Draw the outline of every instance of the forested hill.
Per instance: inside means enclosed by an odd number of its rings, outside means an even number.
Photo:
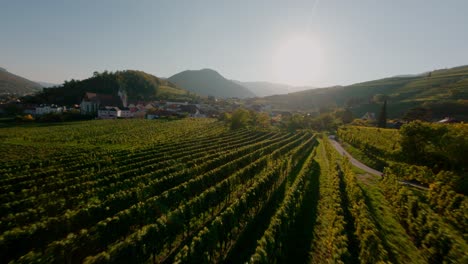
[[[129,101],[160,99],[175,99],[190,100],[196,96],[170,82],[141,71],[129,70],[125,71],[94,73],[92,77],[81,81],[75,80],[65,81],[65,83],[57,87],[49,88],[45,88],[43,92],[37,96],[31,99],[31,101],[49,103],[53,103],[63,105],[77,104],[81,101],[82,97],[85,92],[91,92],[118,95],[119,89],[126,91]]]
[[[209,96],[224,97],[224,98],[231,97],[245,98],[248,97],[255,97],[255,94],[245,87],[223,77],[222,75],[215,71],[210,69],[203,69],[201,70],[188,70],[171,76],[168,80],[188,90],[201,95]]]
[[[4,93],[21,94],[26,94],[36,92],[42,89],[41,85],[32,81],[9,72],[5,68],[0,68],[0,94]]]
[[[438,70],[419,75],[402,77],[393,77],[350,85],[310,90],[282,95],[271,96],[263,98],[260,102],[271,104],[275,109],[290,110],[317,111],[321,108],[326,108],[331,106],[350,107],[355,115],[360,116],[367,112],[373,112],[378,113],[383,99],[387,97],[389,117],[400,117],[410,109],[421,108],[431,114],[433,118],[448,116],[453,116],[464,120],[468,120],[468,65],[449,69]]]

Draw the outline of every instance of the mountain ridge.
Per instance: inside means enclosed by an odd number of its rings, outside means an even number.
[[[316,87],[306,86],[294,86],[286,84],[277,83],[265,81],[248,81],[250,82],[245,81],[231,80],[234,82],[245,87],[251,91],[259,97],[281,94],[285,94],[304,90],[309,89],[316,89]]]
[[[388,101],[389,116],[394,118],[403,116],[408,110],[419,107],[427,109],[437,118],[448,116],[457,116],[461,119],[468,119],[468,65],[446,69],[442,69],[412,76],[392,77],[357,83],[345,86],[338,86],[309,90],[282,95],[268,96],[257,100],[262,103],[270,104],[276,109],[295,111],[319,111],[324,108],[335,107],[349,107],[358,117],[367,112],[378,112],[381,106],[379,102],[380,98],[386,97]]]
[[[41,90],[42,86],[35,82],[23,77],[9,72],[4,68],[0,67],[0,94],[6,93],[24,95],[33,93]]]
[[[243,98],[256,97],[254,93],[245,87],[227,79],[218,72],[212,69],[205,68],[200,70],[186,70],[179,73],[175,74],[168,78],[169,81],[175,83],[175,84],[197,94],[207,96],[224,97],[222,98],[233,97]]]

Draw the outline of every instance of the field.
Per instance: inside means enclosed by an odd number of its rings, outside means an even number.
[[[376,180],[370,184],[361,183],[350,164],[333,149],[326,138],[309,131],[290,132],[245,130],[230,130],[222,123],[211,120],[186,119],[174,121],[124,120],[75,122],[58,125],[28,125],[0,128],[1,149],[0,180],[0,258],[3,262],[26,263],[243,263],[376,263],[380,261],[398,263],[466,262],[468,249],[463,233],[466,229],[455,222],[446,220],[443,212],[438,211],[396,181],[390,170],[385,181]],[[451,214],[453,221],[460,218]],[[407,200],[412,203],[402,207]]]

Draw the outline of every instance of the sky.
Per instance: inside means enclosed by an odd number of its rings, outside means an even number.
[[[181,71],[208,68],[214,69],[227,78],[243,81],[268,81],[301,86],[305,85],[317,87],[349,84],[403,74],[411,74],[468,64],[468,0],[395,0],[391,1],[377,0],[297,0],[282,1],[228,0],[207,1],[203,0],[134,1],[112,0],[63,0],[59,1],[45,0],[0,0],[0,66],[11,72],[35,81],[61,83],[65,80],[89,78],[94,71],[141,70],[160,77],[168,77]]]

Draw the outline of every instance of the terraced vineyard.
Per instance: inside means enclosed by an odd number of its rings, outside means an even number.
[[[447,225],[434,213],[438,225],[453,231],[457,238],[450,243],[447,251],[435,251],[444,245],[425,237],[414,226],[407,226],[404,221],[413,219],[399,207],[385,215],[401,232],[396,240],[387,235],[388,223],[376,221],[379,217],[367,195],[361,188],[349,162],[341,158],[324,139],[308,131],[291,133],[276,131],[228,130],[220,123],[210,120],[187,120],[167,122],[134,120],[95,121],[45,127],[20,127],[0,129],[1,146],[4,158],[0,165],[0,259],[5,263],[243,263],[327,263],[334,262],[357,263],[375,263],[381,261],[400,263],[418,262],[427,263],[430,259],[423,256],[426,251],[442,261],[453,262],[466,253],[466,241],[458,234],[464,230]],[[393,183],[389,179],[381,194],[391,201],[409,198],[395,191]],[[410,252],[400,252],[398,248],[410,248]],[[434,225],[423,227],[433,231]],[[457,214],[450,214],[455,219],[459,219]],[[450,239],[437,232],[443,239]],[[413,196],[412,204],[418,203]]]

